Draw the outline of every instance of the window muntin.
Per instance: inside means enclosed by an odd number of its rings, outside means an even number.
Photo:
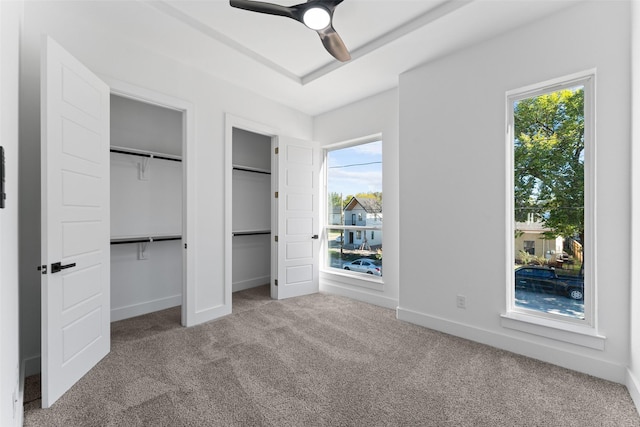
[[[325,157],[327,208],[325,231],[326,246],[325,267],[339,269],[346,274],[376,276],[382,276],[382,141],[369,139],[356,144],[338,146],[326,151]]]
[[[507,111],[508,115],[511,180],[511,226],[509,231],[510,255],[509,267],[508,311],[592,325],[594,299],[593,267],[594,239],[592,215],[593,161],[593,75],[588,74],[508,94]]]

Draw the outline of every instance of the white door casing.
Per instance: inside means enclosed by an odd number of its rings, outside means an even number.
[[[319,214],[320,192],[320,164],[321,160],[319,144],[286,137],[278,137],[278,192],[277,213],[278,217],[277,244],[278,255],[277,274],[278,282],[276,299],[281,299],[314,293],[319,291],[319,253],[320,241],[318,237],[320,232]]]
[[[41,65],[41,216],[42,234],[41,263],[47,270],[42,277],[42,407],[49,407],[110,351],[110,277],[109,156],[109,87],[49,37],[43,35]],[[54,273],[54,263],[61,263],[63,270]]]

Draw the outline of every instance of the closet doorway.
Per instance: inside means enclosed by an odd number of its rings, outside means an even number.
[[[185,111],[171,108],[112,93],[110,99],[110,162],[111,286],[111,322],[183,305],[184,262],[183,258],[184,202],[184,169],[183,158]]]
[[[273,243],[272,224],[273,193],[272,156],[273,137],[232,126],[232,216],[232,293],[268,285],[272,282]]]
[[[320,188],[321,160],[319,144],[282,135],[277,131],[255,122],[227,114],[225,136],[225,251],[227,255],[225,262],[225,302],[231,311],[233,292],[270,283],[269,294],[272,299],[282,299],[319,292],[320,225]]]

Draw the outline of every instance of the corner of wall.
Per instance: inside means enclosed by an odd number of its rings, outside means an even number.
[[[640,383],[636,377],[630,369],[627,369],[626,381],[625,384],[635,405],[637,411],[640,413]]]

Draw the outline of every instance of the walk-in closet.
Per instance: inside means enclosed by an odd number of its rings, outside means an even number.
[[[183,219],[183,112],[176,110],[116,95],[111,95],[111,194],[111,322],[181,305],[183,296],[183,260],[182,241]]]
[[[232,184],[232,210],[233,248],[232,261],[232,288],[234,292],[269,284],[271,280],[271,249],[272,245],[271,220],[272,199],[271,150],[271,137],[233,127],[232,134],[232,161],[233,165]]]

